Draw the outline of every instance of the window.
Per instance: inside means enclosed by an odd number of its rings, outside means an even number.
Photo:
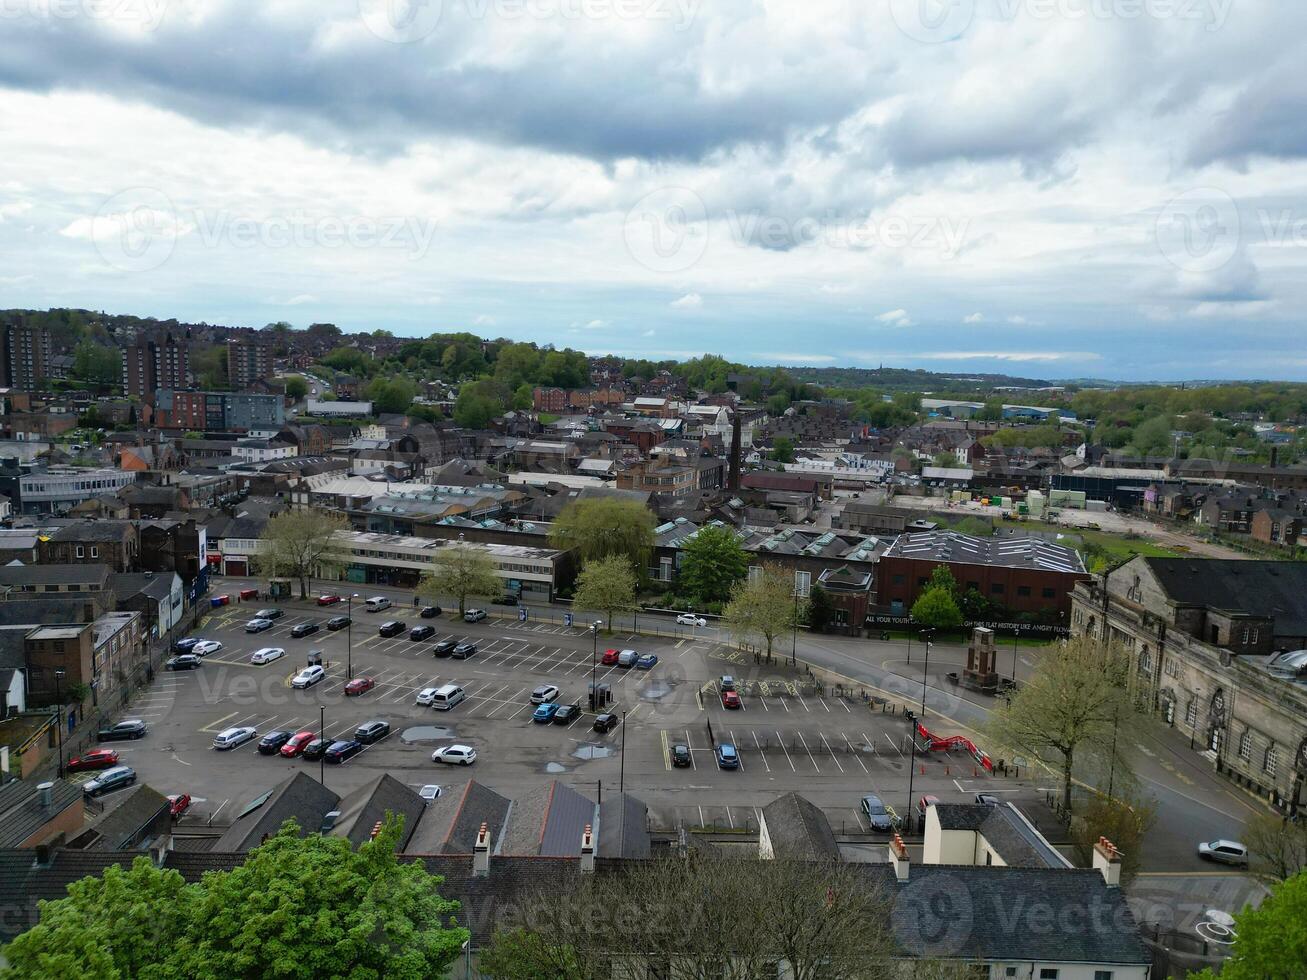
[[[1059,974],[1059,970],[1056,968],[1040,968],[1040,980],[1058,980]]]
[[[1094,974],[1094,980],[1113,980],[1113,971],[1109,970],[1096,970]]]
[[[75,558],[84,558],[84,548],[79,545],[75,547]]]
[[[1152,653],[1145,647],[1141,649],[1138,662],[1138,669],[1140,674],[1151,675],[1152,671]]]
[[[1238,754],[1240,759],[1246,761],[1250,760],[1252,736],[1250,730],[1245,730],[1240,736],[1238,743]]]
[[[1276,774],[1278,762],[1278,754],[1275,745],[1272,744],[1267,748],[1264,756],[1263,765],[1264,770],[1268,776],[1274,778]]]
[[[999,595],[1004,593],[1005,588],[1002,583],[993,583],[991,586],[991,594]]]
[[[1032,595],[1032,590],[1030,586],[1018,586],[1017,591],[1017,595],[1020,597],[1028,597]]]
[[[892,576],[892,580],[893,584],[898,585],[903,585],[905,581],[905,576],[901,574],[896,574]]]
[[[1054,588],[1048,587],[1042,588],[1041,596],[1045,599],[1051,599],[1055,598],[1056,592]]]
[[[99,553],[98,546],[92,546],[90,550],[90,555],[93,560],[99,557]]]
[[[1197,705],[1196,698],[1191,697],[1186,708],[1186,724],[1191,727],[1195,726],[1197,719]]]

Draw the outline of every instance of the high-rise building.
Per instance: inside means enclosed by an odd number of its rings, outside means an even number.
[[[169,332],[162,336],[141,336],[130,346],[122,350],[124,394],[145,398],[150,397],[159,389],[183,389],[190,386],[187,341]]]
[[[23,390],[39,389],[48,375],[52,356],[51,338],[48,329],[20,320],[4,327],[3,346],[3,381],[6,386]]]
[[[272,373],[272,363],[271,348],[267,343],[256,337],[237,337],[228,341],[228,369],[229,383],[235,391],[243,390],[255,382],[270,377]]]

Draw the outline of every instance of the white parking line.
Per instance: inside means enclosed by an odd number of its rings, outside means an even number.
[[[786,757],[787,761],[791,765],[792,771],[797,771],[790,756],[779,731],[775,731],[778,741],[778,743]]]
[[[900,756],[904,755],[902,751],[890,736],[886,733],[884,733],[884,736],[891,746]],[[866,737],[864,734],[864,738]]]
[[[767,772],[771,771],[770,766],[766,759],[765,754],[755,732],[751,733],[759,752]]]
[[[847,735],[841,733],[841,734],[845,741],[850,755],[855,759],[863,769],[865,774],[869,771],[861,759],[859,754],[856,753]]]
[[[685,731],[686,743],[685,743],[690,752],[690,756],[693,770],[697,771],[697,763],[694,757],[694,751],[689,731],[687,728]]]
[[[842,774],[844,772],[844,768],[839,761],[824,734],[825,733],[819,733],[822,741]]]
[[[732,729],[727,731],[731,739],[731,744],[736,747],[736,755],[738,766],[741,772],[745,770],[742,757],[739,751],[739,743]]]
[[[808,755],[810,760],[814,766],[815,770],[819,773],[821,772],[820,768],[808,747],[801,731],[796,733],[800,741],[803,746],[804,750]]]

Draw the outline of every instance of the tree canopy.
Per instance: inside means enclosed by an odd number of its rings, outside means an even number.
[[[794,576],[791,571],[775,566],[765,566],[760,574],[751,579],[738,582],[732,589],[731,596],[723,614],[727,623],[737,636],[757,638],[764,643],[768,661],[772,659],[774,643],[778,637],[797,626]]]
[[[611,632],[613,616],[617,613],[635,609],[636,599],[637,578],[628,558],[619,554],[586,562],[579,576],[574,599],[574,607],[579,610],[591,610],[605,612],[608,628]]]
[[[468,598],[490,597],[498,594],[503,587],[503,582],[498,575],[493,562],[485,551],[460,542],[442,548],[435,552],[432,570],[424,575],[418,589],[419,594],[437,601],[446,596],[451,596],[458,600],[460,616],[465,612]]]
[[[616,555],[626,557],[641,578],[654,543],[654,515],[641,501],[604,497],[575,499],[561,511],[551,526],[549,533],[550,545],[561,550],[575,550],[583,562]]]
[[[678,582],[678,591],[700,603],[722,602],[729,598],[733,585],[747,575],[748,558],[735,531],[723,525],[709,524],[704,526],[687,541],[681,551],[681,565]]]
[[[255,558],[258,569],[270,576],[283,576],[298,580],[302,599],[308,597],[308,583],[315,574],[323,574],[341,566],[341,554],[333,539],[335,535],[349,530],[348,519],[336,512],[304,509],[287,511],[270,518],[260,539],[260,549]]]

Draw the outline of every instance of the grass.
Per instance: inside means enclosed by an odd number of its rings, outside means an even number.
[[[1108,566],[1136,556],[1155,557],[1182,557],[1180,552],[1141,538],[1082,528],[1068,528],[1032,520],[1021,522],[1003,519],[997,522],[998,527],[1060,534],[1068,545],[1075,548],[1083,555],[1090,572],[1100,571]]]
[[[554,414],[541,412],[538,416],[538,420],[543,425],[548,425],[558,421],[561,416]]]

